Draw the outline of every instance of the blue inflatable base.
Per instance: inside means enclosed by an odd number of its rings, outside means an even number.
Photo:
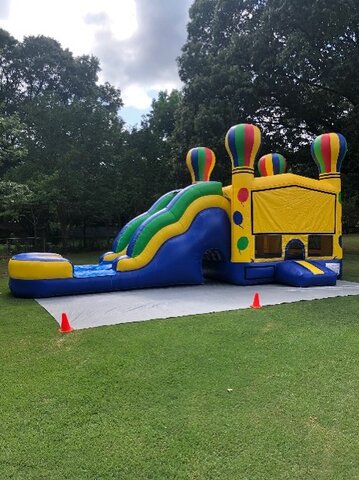
[[[238,285],[249,285],[277,283],[300,287],[319,286],[328,286],[335,285],[337,278],[341,278],[342,272],[342,260],[320,261],[307,261],[322,270],[322,274],[315,275],[311,271],[292,260],[287,261],[244,263],[236,264],[224,261],[217,264],[212,264],[208,269],[207,276],[226,282]],[[334,271],[326,266],[328,264],[337,271]]]
[[[74,277],[69,279],[29,280],[10,279],[9,286],[12,293],[16,296],[28,298],[42,298],[55,296],[105,292],[177,285],[201,284],[205,281],[202,271],[202,260],[206,253],[214,252],[223,260],[229,261],[230,243],[230,225],[227,213],[219,208],[210,208],[202,211],[195,217],[190,227],[185,233],[171,238],[162,245],[151,262],[143,268],[131,271],[117,272],[108,264],[74,267]],[[217,235],[220,230],[221,235]]]
[[[205,276],[236,285],[249,285],[279,283],[299,287],[334,285],[342,273],[342,260],[310,261],[311,264],[321,269],[323,273],[315,275],[309,270],[293,260],[270,262],[232,263],[230,259],[230,223],[226,212],[219,208],[210,208],[202,211],[196,216],[188,230],[182,234],[171,238],[162,245],[151,262],[139,270],[116,272],[116,263],[101,262],[96,265],[73,266],[73,278],[46,280],[28,280],[10,279],[9,284],[11,292],[16,296],[28,298],[40,298],[56,296],[107,292],[178,285],[202,284]],[[36,254],[22,254],[25,260]],[[39,254],[41,261],[54,261],[43,258],[43,254]]]
[[[258,263],[233,263],[229,261],[223,261],[216,264],[212,264],[209,268],[207,274],[208,277],[229,283],[239,285],[249,285],[273,283],[275,282],[275,269],[278,262]]]
[[[328,286],[332,286],[336,285],[337,275],[334,271],[326,267],[324,262],[311,261],[310,264],[320,269],[323,272],[319,274],[314,274],[309,270],[300,264],[294,261],[286,261],[276,266],[276,271],[275,280],[279,283],[296,287]]]

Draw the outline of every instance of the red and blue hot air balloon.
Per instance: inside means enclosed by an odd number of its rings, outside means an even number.
[[[206,147],[196,147],[188,151],[186,158],[186,163],[191,175],[192,183],[195,183],[201,181],[209,181],[211,173],[215,165],[216,158],[214,152],[210,148]]]
[[[259,173],[262,177],[286,173],[287,169],[287,162],[284,156],[278,153],[271,153],[263,156],[259,159],[258,165],[258,169]]]
[[[232,162],[233,169],[239,167],[246,167],[253,168],[254,161],[260,145],[261,139],[261,134],[259,128],[251,124],[239,124],[231,127],[228,131],[225,138],[225,145]]]
[[[327,133],[317,136],[311,146],[311,154],[318,167],[320,174],[326,174],[334,172],[340,172],[343,159],[347,151],[347,143],[345,138],[342,134],[334,133]]]

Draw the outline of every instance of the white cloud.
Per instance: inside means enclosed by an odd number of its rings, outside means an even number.
[[[151,105],[152,101],[152,97],[148,95],[147,90],[141,86],[131,85],[123,90],[122,94],[123,100],[126,106],[134,107],[134,108],[142,110],[148,109]]]
[[[68,48],[76,55],[88,54],[93,53],[95,32],[102,29],[110,29],[113,33],[115,39],[120,41],[130,37],[137,29],[135,0],[63,0],[59,1],[49,0],[11,0],[10,7],[8,11],[8,18],[1,21],[1,27],[8,31],[19,40],[28,35],[43,35],[52,37],[59,41],[63,47]],[[93,20],[97,19],[102,21],[100,25]]]
[[[114,33],[113,29],[104,27],[96,31],[94,52],[101,60],[104,74],[114,83],[118,78],[123,86],[133,83],[150,88],[157,88],[160,84],[162,88],[179,86],[180,82],[177,71],[176,58],[180,53],[180,49],[186,39],[186,24],[188,16],[188,9],[192,0],[171,1],[167,0],[136,0],[137,16],[137,29],[129,38],[119,40]]]
[[[142,109],[150,108],[153,92],[165,89],[170,90],[180,86],[177,70],[176,59],[185,40],[188,9],[193,0],[0,0],[0,26],[20,40],[29,35],[43,35],[52,37],[59,41],[64,48],[68,48],[76,55],[93,54],[99,58],[101,67],[100,80],[109,82],[120,88],[126,106]]]

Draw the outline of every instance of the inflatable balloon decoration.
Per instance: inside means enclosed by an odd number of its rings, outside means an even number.
[[[225,142],[226,148],[232,162],[232,170],[236,170],[238,168],[242,168],[253,169],[254,160],[260,146],[261,136],[259,128],[251,124],[241,124],[233,126],[229,129],[226,135]]]
[[[254,161],[260,145],[261,137],[260,130],[255,125],[249,124],[239,124],[230,128],[227,133],[225,140],[225,144],[232,163],[232,198],[231,205],[232,211],[231,240],[231,262],[251,262],[254,256],[254,239],[251,230],[251,202],[250,193],[254,177]]]
[[[204,147],[196,147],[188,151],[186,158],[186,163],[191,175],[192,183],[194,183],[202,181],[206,182],[210,180],[210,176],[212,172],[215,165],[216,158],[214,152],[210,148]]]
[[[262,177],[280,174],[286,173],[287,169],[287,162],[284,156],[280,154],[276,153],[271,153],[263,156],[259,159],[258,164],[258,169],[259,173]]]
[[[238,239],[237,246],[239,253],[247,248],[249,244],[249,239],[247,237],[243,236]]]
[[[313,158],[319,169],[319,180],[330,184],[336,193],[336,220],[335,231],[333,237],[333,249],[332,253],[335,259],[342,259],[343,255],[341,233],[342,235],[342,203],[341,184],[340,173],[342,162],[347,151],[347,143],[345,138],[342,134],[334,133],[325,133],[315,138],[311,146],[311,153]]]
[[[238,199],[242,204],[248,200],[249,196],[249,190],[246,188],[241,188],[238,192],[237,197]]]
[[[336,176],[335,174],[340,172],[343,159],[347,151],[347,143],[345,138],[343,135],[335,133],[328,133],[318,136],[311,145],[311,154],[318,167],[320,175],[320,178]]]
[[[242,225],[243,219],[242,213],[238,211],[235,211],[233,214],[233,221],[234,223],[242,228],[244,228],[240,225]]]

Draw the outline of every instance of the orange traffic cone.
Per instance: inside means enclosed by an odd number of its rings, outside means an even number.
[[[253,300],[253,302],[251,306],[251,308],[256,309],[262,308],[262,305],[260,304],[259,293],[257,293],[259,292],[255,293]]]
[[[74,330],[71,326],[66,313],[64,311],[61,316],[61,327],[57,330],[61,333],[69,333],[73,331]]]

